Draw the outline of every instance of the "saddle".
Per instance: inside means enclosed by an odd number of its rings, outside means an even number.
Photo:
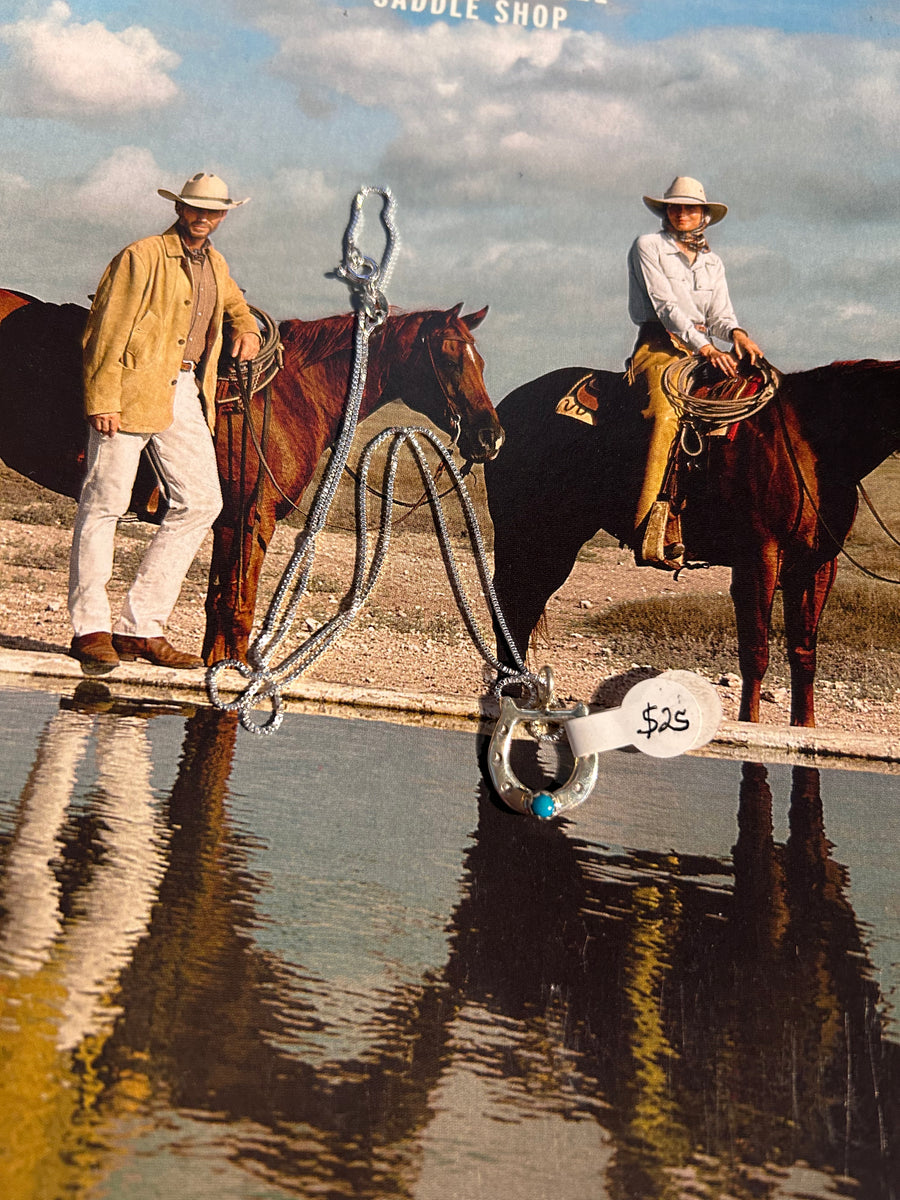
[[[679,417],[679,429],[670,449],[663,484],[648,516],[642,546],[645,559],[677,570],[686,564],[681,524],[682,514],[688,502],[686,478],[691,470],[707,469],[709,439],[715,437],[734,438],[740,423],[762,410],[776,394],[781,380],[780,374],[765,360],[753,365],[747,358],[740,363],[736,377],[724,376],[700,355],[675,360],[663,374],[662,387]]]
[[[678,569],[682,564],[681,516],[687,501],[686,478],[689,471],[705,470],[709,438],[721,437],[733,439],[740,423],[761,410],[776,395],[781,379],[780,373],[765,360],[753,365],[747,358],[740,363],[736,378],[727,377],[710,365],[702,355],[679,357],[664,372],[662,385],[673,408],[679,416],[679,428],[670,450],[662,487],[647,519],[642,540],[643,559],[669,569]],[[576,380],[556,405],[556,412],[591,425],[597,425],[600,406],[606,395],[598,372],[589,372]]]
[[[596,424],[596,415],[598,411],[601,397],[597,372],[591,372],[578,379],[558,402],[555,411],[559,414],[567,416],[591,425]]]

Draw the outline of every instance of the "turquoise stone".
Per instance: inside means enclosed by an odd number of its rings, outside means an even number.
[[[531,812],[540,819],[547,819],[553,816],[555,811],[555,801],[552,795],[542,791],[534,796],[531,803]]]

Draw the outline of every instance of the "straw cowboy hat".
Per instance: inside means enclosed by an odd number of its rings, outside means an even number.
[[[709,224],[714,224],[722,220],[727,212],[727,206],[721,203],[714,203],[707,200],[703,185],[695,178],[678,176],[674,179],[662,198],[654,198],[646,195],[642,197],[646,206],[659,216],[664,215],[666,206],[670,204],[703,205],[709,210],[710,217]]]
[[[209,210],[225,210],[242,205],[248,201],[229,199],[227,186],[221,178],[213,174],[199,172],[185,182],[180,194],[175,194],[166,189],[158,188],[158,194],[169,201],[180,202],[195,208]]]

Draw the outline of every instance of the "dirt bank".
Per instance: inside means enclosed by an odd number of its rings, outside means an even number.
[[[434,534],[408,530],[402,525],[395,531],[385,568],[368,605],[340,641],[309,670],[311,679],[462,697],[482,691],[483,662],[467,634],[453,598]],[[665,647],[630,639],[600,638],[593,627],[598,613],[623,601],[660,595],[683,596],[698,592],[727,592],[730,574],[723,567],[686,574],[677,583],[666,573],[633,567],[629,553],[608,545],[592,545],[548,607],[548,644],[536,651],[532,665],[552,664],[560,700],[589,699],[605,679],[639,666],[667,667],[691,665],[716,683],[727,718],[736,718],[739,688],[736,659],[727,647],[711,657],[707,647],[694,663],[673,662]],[[71,640],[66,611],[67,560],[74,503],[44,492],[2,468],[0,475],[0,646],[62,652]],[[865,664],[848,655],[830,654],[820,672],[818,691],[819,727],[876,734],[898,727],[900,692],[891,697],[867,687]],[[299,610],[290,649],[335,610],[352,577],[356,541],[349,531],[324,531],[319,540],[310,593]],[[169,630],[173,643],[198,650],[204,627],[203,602],[210,544],[208,539],[186,582]],[[116,568],[111,587],[114,601],[121,596],[151,530],[137,523],[121,527]],[[786,725],[790,708],[782,658],[777,655],[765,686],[762,722]],[[279,527],[269,553],[264,574],[262,604],[267,602],[295,545],[296,529]],[[457,530],[454,541],[471,595],[478,593],[468,540]],[[484,604],[477,609],[480,628],[490,630]]]

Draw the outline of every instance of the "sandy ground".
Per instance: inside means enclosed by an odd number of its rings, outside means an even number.
[[[483,693],[485,664],[464,628],[432,532],[406,532],[402,527],[395,532],[384,569],[366,605],[339,641],[308,670],[309,679],[461,698]],[[724,567],[684,574],[677,582],[665,572],[635,568],[627,551],[608,546],[591,550],[591,561],[578,562],[569,580],[552,599],[548,608],[549,642],[535,652],[530,666],[552,665],[559,701],[589,700],[603,683],[640,665],[664,669],[670,662],[625,660],[613,653],[591,627],[598,612],[623,600],[669,593],[727,592],[730,574]],[[63,653],[71,640],[66,611],[67,562],[72,513],[57,500],[52,524],[35,523],[39,514],[26,510],[0,521],[0,647]],[[332,614],[351,582],[356,540],[350,532],[325,530],[318,538],[311,584],[283,650],[286,655]],[[817,692],[819,728],[878,734],[900,727],[900,688],[892,702],[867,698],[841,680],[820,678]],[[190,573],[169,627],[169,638],[181,648],[199,650],[204,624],[203,600],[211,539],[207,540]],[[151,530],[137,523],[120,526],[116,572],[111,587],[113,605],[120,598]],[[268,553],[258,613],[261,617],[294,549],[297,530],[280,526]],[[468,540],[457,530],[453,544],[486,641],[490,627]],[[761,720],[772,725],[788,724],[789,696],[784,680],[774,676],[766,681]],[[736,666],[709,677],[719,690],[726,719],[736,719],[740,683]]]

